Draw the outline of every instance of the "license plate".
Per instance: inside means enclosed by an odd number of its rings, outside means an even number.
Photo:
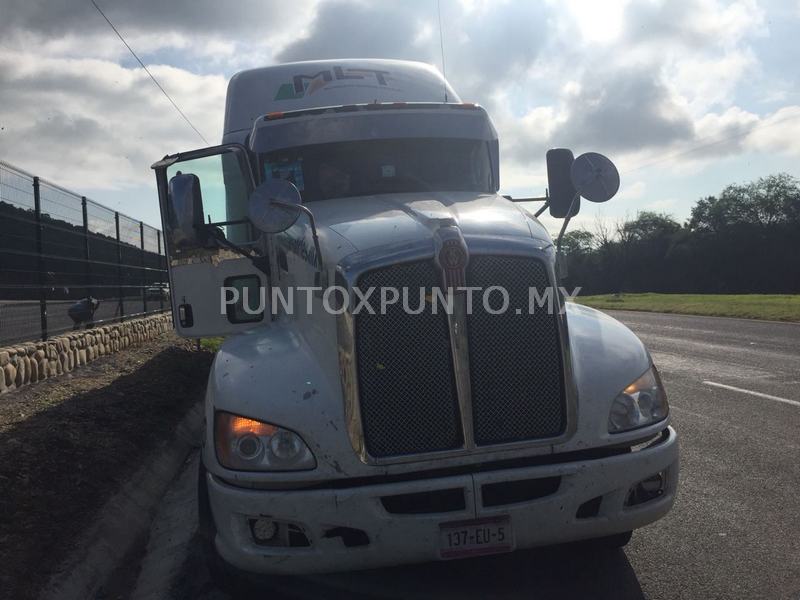
[[[514,538],[509,516],[495,517],[446,523],[440,524],[440,555],[442,559],[451,559],[485,555],[512,551],[514,547]]]

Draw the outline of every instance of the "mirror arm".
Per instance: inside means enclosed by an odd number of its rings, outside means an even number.
[[[509,196],[502,196],[505,198],[515,203],[520,202],[538,202],[536,201],[549,202],[549,196],[541,197],[536,197],[516,198]]]
[[[566,267],[561,250],[562,240],[567,227],[572,217],[571,213],[576,202],[580,197],[580,193],[576,193],[571,201],[568,212],[557,238],[556,245],[557,277],[561,278],[566,276]]]
[[[243,219],[227,221],[213,222],[212,223],[209,218],[209,222],[205,225],[219,227],[224,226],[246,224],[250,223],[249,219]]]
[[[568,215],[565,219],[557,238],[556,245],[557,254],[561,254],[561,249],[562,239],[566,229],[571,219]]]
[[[559,234],[557,238],[556,246],[557,252],[560,252],[562,239],[566,229],[572,217],[571,213],[576,202],[580,198],[580,194],[576,192],[570,204],[568,212]]]
[[[317,259],[317,267],[319,271],[322,271],[322,266],[323,264],[321,250],[318,237],[315,219],[312,211],[302,204],[294,204],[275,201],[274,204],[294,210],[299,209],[307,215],[309,219],[312,231],[312,235]]]
[[[548,197],[544,204],[539,210],[538,209],[534,215],[534,217],[538,218],[543,212],[549,208],[550,202],[549,198]]]

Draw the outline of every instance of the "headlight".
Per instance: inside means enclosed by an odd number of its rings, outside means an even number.
[[[275,425],[226,412],[218,411],[215,415],[215,445],[217,458],[224,467],[235,470],[264,471],[308,470],[316,467],[316,461],[311,451],[299,435],[294,432]]]
[[[643,427],[667,418],[669,408],[666,394],[655,366],[651,366],[646,372],[623,390],[616,398],[612,404],[608,421],[608,433],[617,433]]]

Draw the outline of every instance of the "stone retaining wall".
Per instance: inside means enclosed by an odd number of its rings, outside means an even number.
[[[132,345],[147,341],[173,328],[170,312],[156,315],[95,328],[71,332],[43,341],[23,343],[0,349],[0,394],[76,369],[102,356],[120,351]]]

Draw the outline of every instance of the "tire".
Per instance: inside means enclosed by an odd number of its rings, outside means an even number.
[[[203,539],[203,541],[211,541],[213,545],[213,539],[216,533],[216,530],[211,511],[207,486],[205,481],[206,477],[206,470],[201,459],[198,465],[197,497],[198,499],[198,533]]]
[[[212,583],[219,589],[233,598],[239,598],[250,594],[252,590],[246,575],[224,561],[217,552],[215,544],[216,528],[211,510],[207,486],[205,479],[206,471],[201,459],[199,464],[198,475],[198,535],[202,544],[202,550]]]
[[[628,544],[632,537],[632,531],[625,532],[588,540],[584,543],[589,547],[595,549],[611,550],[622,548]]]

